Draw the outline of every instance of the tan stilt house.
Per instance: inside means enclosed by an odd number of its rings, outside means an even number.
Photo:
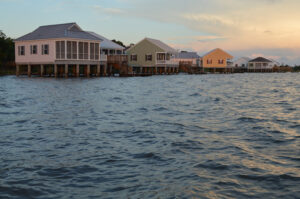
[[[154,39],[146,38],[127,50],[126,52],[128,56],[128,65],[133,68],[134,73],[139,74],[167,74],[178,73],[179,69],[179,62],[175,58],[175,54],[177,54],[177,51],[171,47],[161,41]]]
[[[29,77],[33,74],[44,76],[44,75],[51,76],[65,76],[63,77],[86,75],[84,76],[97,75],[95,76],[105,75],[106,71],[106,68],[100,66],[101,61],[100,52],[100,45],[102,40],[95,36],[83,30],[75,23],[69,23],[63,24],[41,26],[32,32],[21,37],[15,40],[15,59],[17,70],[17,75],[27,73]]]
[[[218,70],[224,70],[224,71],[232,66],[232,62],[233,56],[223,50],[219,48],[217,48],[207,53],[203,56],[202,57],[202,65],[204,69],[211,69],[215,71]]]

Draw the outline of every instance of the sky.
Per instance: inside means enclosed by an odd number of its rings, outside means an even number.
[[[179,50],[196,51],[200,56],[215,48],[221,48],[229,52],[236,58],[245,56],[252,58],[260,56],[276,60],[281,63],[293,65],[300,65],[300,0],[0,0],[0,28],[8,37],[17,38],[32,31],[42,25],[76,22],[82,29],[92,31],[111,39],[121,40],[126,45],[136,43],[146,37],[158,39]]]

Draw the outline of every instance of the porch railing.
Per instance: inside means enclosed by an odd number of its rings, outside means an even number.
[[[100,61],[107,61],[107,55],[101,54],[100,57]]]

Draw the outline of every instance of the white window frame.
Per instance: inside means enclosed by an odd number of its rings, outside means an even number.
[[[25,56],[25,46],[18,46],[18,55],[21,56]]]
[[[42,47],[42,55],[49,55],[49,44],[43,44]],[[46,49],[46,47],[47,47],[47,48]]]
[[[31,55],[35,55],[38,54],[38,46],[36,45],[30,45],[30,51]],[[36,48],[35,50],[35,54],[34,52],[34,48]]]

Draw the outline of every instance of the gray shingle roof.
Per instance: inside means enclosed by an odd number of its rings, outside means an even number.
[[[189,59],[200,58],[200,56],[195,52],[190,52],[182,51],[176,55],[175,54],[175,58],[185,59]]]
[[[64,24],[59,24],[53,25],[41,26],[32,32],[21,37],[15,40],[16,41],[36,40],[43,39],[65,38],[83,39],[90,40],[97,40],[102,41],[99,38],[94,36],[87,32],[82,30],[76,23],[68,23]]]
[[[144,38],[147,40],[159,47],[165,51],[171,53],[178,53],[176,50],[166,44],[159,40],[148,38]]]
[[[124,47],[119,45],[104,37],[98,34],[93,32],[88,32],[91,34],[104,41],[101,42],[101,49],[111,49],[122,50],[126,49]]]
[[[267,59],[262,57],[258,57],[254,59],[249,61],[250,62],[273,62]]]

